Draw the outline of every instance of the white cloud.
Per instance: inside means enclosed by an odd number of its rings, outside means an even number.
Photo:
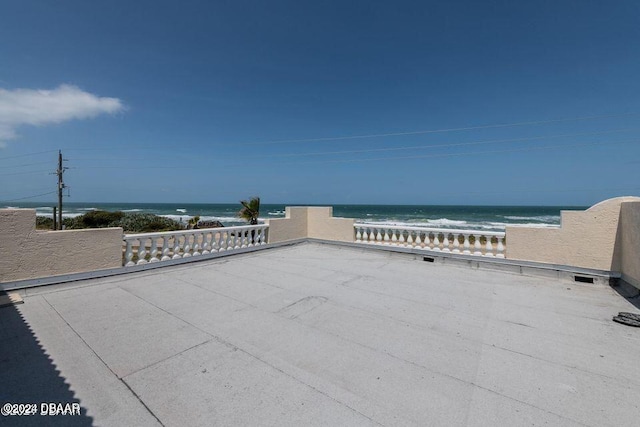
[[[16,137],[16,128],[25,125],[41,126],[42,125],[59,123],[70,120],[91,118],[104,113],[113,114],[124,110],[124,106],[119,98],[100,97],[84,91],[73,85],[62,85],[52,90],[17,89],[9,90],[0,88],[0,148],[3,142]]]

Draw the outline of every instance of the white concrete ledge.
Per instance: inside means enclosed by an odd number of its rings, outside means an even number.
[[[365,250],[380,251],[412,255],[419,258],[431,258],[435,263],[463,266],[475,269],[486,269],[530,276],[546,277],[564,280],[575,281],[575,276],[593,278],[593,284],[608,284],[611,279],[617,280],[622,276],[619,272],[578,267],[566,265],[543,263],[530,261],[483,257],[470,255],[447,253],[429,250],[379,245],[339,242],[317,239],[308,239],[308,241],[325,244],[351,247]]]
[[[98,270],[87,272],[53,276],[0,283],[0,291],[7,290],[15,290],[68,283],[84,280],[114,276],[168,267],[191,263],[244,254],[286,246],[293,245],[304,241],[304,239],[283,242],[233,250],[213,253],[191,257],[133,266]]]
[[[422,258],[435,263],[471,268],[497,271],[514,274],[547,278],[576,282],[576,276],[593,279],[594,284],[609,285],[611,280],[617,280],[621,278],[621,274],[617,272],[535,262],[493,258],[487,258],[461,254],[453,254],[408,248],[332,241],[320,239],[307,238],[293,240],[256,247],[239,249],[233,251],[216,253],[186,258],[129,267],[124,267],[42,278],[0,283],[0,290],[15,290],[54,285],[67,284],[82,280],[114,276],[139,272],[238,255],[245,255],[254,252],[309,242],[337,246],[355,248],[366,251],[383,251],[400,255],[408,255],[418,259]],[[628,278],[623,280],[633,280]]]

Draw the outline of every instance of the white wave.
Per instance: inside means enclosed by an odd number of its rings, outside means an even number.
[[[538,223],[517,223],[495,222],[479,222],[475,223],[461,220],[451,220],[443,218],[438,220],[414,221],[409,222],[388,220],[386,221],[375,221],[359,220],[361,223],[373,226],[378,226],[382,228],[386,226],[407,227],[419,227],[449,229],[456,229],[494,231],[499,231],[504,232],[507,226],[529,227],[538,228],[556,228],[560,226],[554,224]]]
[[[141,212],[144,210],[142,209],[130,209],[126,210],[122,210],[122,212]]]
[[[243,220],[236,217],[208,216],[200,216],[200,221],[219,221],[226,225],[228,223],[245,223]],[[195,217],[191,215],[161,214],[159,216],[171,219],[184,224],[189,223],[187,222],[191,219]]]
[[[236,222],[240,223],[245,221],[237,217],[233,217],[213,216],[201,216],[201,220],[206,221],[219,221],[223,223],[230,222]]]
[[[43,210],[52,211],[53,209],[53,207],[42,206],[44,207],[39,207],[35,208],[38,212],[38,210],[42,211]]]
[[[276,211],[274,212],[268,212],[268,215],[274,216],[283,215],[286,213],[283,211]]]
[[[20,208],[12,206],[5,206],[6,209],[20,209]]]
[[[383,220],[376,221],[362,220],[357,221],[370,225],[379,226],[383,227],[386,226],[409,227],[419,227],[442,228],[458,228],[458,226],[463,226],[468,227],[468,223],[465,221],[459,221],[447,220],[443,221],[437,220],[415,221],[406,222],[408,221]]]
[[[92,207],[88,208],[80,208],[77,210],[82,211],[95,211],[99,210],[99,209]]]
[[[188,211],[186,209],[180,208],[175,210],[178,212],[185,213]]]
[[[163,214],[161,215],[157,215],[159,216],[174,220],[178,222],[186,223],[189,219],[193,218],[191,216],[187,215],[177,215],[167,214]]]
[[[441,219],[431,220],[427,220],[428,225],[439,226],[463,226],[468,224],[467,221],[461,220],[452,220],[445,218],[439,218]]]
[[[506,225],[511,226],[520,227],[541,228],[560,228],[560,224],[553,224],[533,223],[521,223],[511,224],[511,223]]]
[[[541,216],[504,216],[502,217],[509,220],[522,221],[531,221],[550,222],[552,223],[557,222],[561,219],[559,215],[543,215]]]

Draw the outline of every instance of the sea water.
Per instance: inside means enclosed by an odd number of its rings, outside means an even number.
[[[332,205],[334,217],[354,218],[358,222],[380,225],[416,226],[497,231],[503,231],[506,225],[524,225],[536,227],[558,226],[560,222],[560,210],[583,210],[587,207],[555,206],[446,206],[428,205],[424,206],[408,205]],[[167,217],[186,223],[195,215],[206,221],[218,220],[227,226],[246,224],[236,215],[241,206],[237,204],[196,204],[174,203],[88,203],[68,202],[63,205],[63,217],[74,217],[92,210],[99,210],[150,213]],[[261,204],[260,220],[284,217],[285,206],[296,206],[291,204]],[[7,207],[34,208],[39,216],[52,216],[54,203],[27,203],[13,204]]]

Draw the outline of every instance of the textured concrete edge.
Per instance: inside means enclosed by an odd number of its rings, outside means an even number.
[[[584,268],[565,265],[550,264],[537,262],[484,257],[470,255],[447,253],[429,250],[410,248],[395,247],[387,245],[376,245],[346,242],[340,242],[309,238],[309,242],[377,251],[383,251],[430,258],[429,261],[452,265],[466,266],[470,268],[492,270],[523,275],[548,277],[573,280],[577,276],[593,278],[595,283],[608,285],[611,280],[618,280],[621,276],[620,272]]]
[[[211,260],[236,255],[244,254],[294,245],[305,241],[308,239],[297,239],[294,240],[263,245],[258,247],[243,248],[230,251],[219,252],[166,261],[128,267],[121,267],[110,269],[97,270],[88,272],[77,273],[7,282],[0,282],[0,291],[18,290],[30,288],[69,283],[90,279],[95,279],[151,270],[196,262]]]
[[[444,264],[461,266],[471,268],[492,270],[515,274],[561,279],[576,280],[576,276],[580,276],[594,279],[592,283],[609,284],[610,279],[617,280],[621,278],[621,274],[617,272],[535,262],[483,257],[460,254],[455,254],[419,249],[336,241],[313,238],[303,238],[264,245],[259,247],[243,248],[235,250],[148,264],[64,275],[0,283],[0,290],[16,290],[75,282],[81,280],[94,279],[144,271],[202,261],[295,245],[302,243],[314,243],[353,248],[362,250],[381,251],[422,257],[429,261]],[[628,281],[634,279],[628,278],[623,280]],[[632,283],[636,288],[640,287]]]

